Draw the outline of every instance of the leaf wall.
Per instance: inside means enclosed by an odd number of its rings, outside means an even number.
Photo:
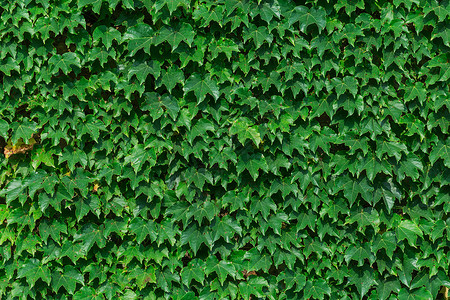
[[[450,5],[448,0],[338,1],[230,0],[208,1],[168,0],[90,0],[32,1],[1,1],[0,17],[0,297],[12,299],[436,299],[449,287],[450,215],[449,61]]]

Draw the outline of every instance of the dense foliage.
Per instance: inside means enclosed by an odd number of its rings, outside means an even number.
[[[208,1],[168,0],[117,0],[1,1],[0,16],[0,297],[7,299],[269,299],[436,299],[450,284],[450,191],[449,85],[450,75],[450,5],[448,0],[352,0],[342,1],[230,0]]]

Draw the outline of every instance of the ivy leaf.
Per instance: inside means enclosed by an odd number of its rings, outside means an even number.
[[[175,86],[179,83],[183,85],[185,80],[184,74],[182,70],[181,70],[175,65],[171,65],[167,70],[163,69],[161,72],[161,76],[157,79],[156,86],[158,87],[162,85],[166,87],[169,92],[171,92]]]
[[[148,54],[150,54],[150,46],[153,44],[154,34],[152,27],[144,23],[140,23],[132,27],[129,27],[125,33],[122,38],[122,42],[126,41],[128,45],[128,51],[130,52],[129,56],[135,56],[136,52],[142,49]]]
[[[360,294],[360,299],[363,299],[364,296],[369,290],[373,285],[377,285],[377,283],[374,278],[374,273],[372,269],[366,266],[363,266],[365,267],[354,269],[356,270],[352,270],[351,275],[349,279],[352,284],[356,285],[357,289]]]
[[[119,42],[121,39],[121,34],[117,29],[113,28],[109,28],[104,25],[100,25],[94,29],[93,35],[93,39],[94,43],[99,42],[101,39],[107,50],[108,49],[112,46],[113,39]]]
[[[174,27],[168,26],[164,26],[158,33],[155,37],[154,44],[158,45],[166,40],[171,46],[173,51],[178,47],[180,43],[184,41],[190,48],[194,41],[195,33],[193,27],[188,23],[183,22],[178,25]]]
[[[27,260],[19,266],[17,274],[18,278],[25,278],[28,284],[33,287],[38,279],[41,279],[49,285],[51,281],[51,272],[47,265],[43,265],[42,262],[35,258],[32,258]]]
[[[380,142],[377,142],[377,147],[376,154],[379,159],[382,159],[382,155],[386,153],[388,156],[395,157],[398,161],[401,159],[402,153],[408,154],[409,152],[407,148],[404,144],[394,141],[388,141],[384,140]]]
[[[409,153],[406,158],[400,161],[397,169],[399,178],[400,181],[404,179],[406,175],[416,180],[418,179],[420,175],[419,171],[423,171],[423,165],[418,156],[414,154],[410,153]]]
[[[441,157],[444,161],[444,165],[449,168],[450,168],[450,138],[447,138],[446,142],[441,141],[440,139],[432,149],[429,156],[430,162],[433,165]]]
[[[396,280],[394,277],[394,279],[390,279],[385,281],[381,281],[377,288],[377,291],[379,296],[381,300],[385,300],[389,297],[392,292],[398,293],[400,291],[401,285],[397,278]]]
[[[409,220],[402,220],[398,226],[396,231],[397,237],[399,241],[406,239],[407,239],[410,245],[414,247],[415,247],[417,238],[417,236],[423,237],[423,233],[421,229],[418,226],[418,225],[413,222]]]
[[[324,295],[330,295],[331,293],[331,289],[328,285],[324,279],[319,279],[312,281],[308,280],[306,283],[304,290],[304,296],[309,298],[313,297],[317,299],[324,299]]]
[[[232,277],[234,280],[238,274],[238,273],[233,263],[222,260],[219,261],[215,256],[209,256],[207,260],[206,261],[206,275],[208,275],[214,272],[218,275],[219,280],[222,286],[223,286],[228,276]]]
[[[218,240],[221,236],[227,243],[231,242],[233,237],[237,234],[237,235],[241,236],[242,230],[242,229],[238,222],[227,216],[224,216],[218,220],[216,219],[211,223],[213,236],[214,241]]]
[[[220,95],[218,84],[209,77],[206,74],[202,75],[198,73],[195,73],[189,77],[186,81],[185,86],[184,84],[183,90],[186,94],[192,90],[197,98],[197,103],[199,104],[206,98],[206,94],[210,94],[216,101]]]
[[[348,90],[355,98],[358,90],[358,81],[353,77],[347,76],[342,79],[336,77],[331,80],[332,84],[334,87],[336,91],[338,96],[343,94]]]
[[[75,203],[75,209],[76,207],[75,214],[78,221],[79,221],[90,212],[91,212],[98,217],[99,217],[101,212],[100,207],[100,200],[98,196],[96,195],[89,195],[86,197],[79,197]]]
[[[203,138],[207,136],[207,132],[209,131],[214,133],[216,129],[216,128],[214,124],[211,120],[205,119],[200,119],[193,125],[191,129],[187,134],[187,139],[191,145],[196,136],[197,137],[201,137]]]
[[[61,180],[67,190],[68,194],[72,196],[75,192],[73,190],[78,189],[83,197],[86,197],[88,193],[88,185],[93,181],[89,173],[80,168],[76,168],[73,174],[65,176]]]
[[[4,73],[5,75],[10,76],[11,76],[10,70],[14,70],[18,72],[20,71],[20,65],[14,60],[9,56],[8,57],[5,63],[4,60],[0,65],[0,71]]]
[[[106,241],[103,235],[104,225],[99,226],[91,223],[86,223],[74,236],[74,242],[81,241],[81,249],[84,253],[88,253],[94,244],[97,244],[98,247],[101,248],[105,247]]]
[[[422,141],[425,137],[425,126],[422,121],[417,118],[411,114],[407,114],[407,115],[402,116],[399,121],[399,124],[406,124],[406,128],[407,130],[406,135],[411,136],[415,134],[418,134]]]
[[[371,226],[376,230],[378,230],[378,228],[381,222],[380,223],[379,215],[377,211],[371,208],[367,208],[363,209],[355,208],[351,213],[350,217],[346,219],[346,224],[351,224],[355,222],[359,223],[358,224],[358,230],[364,233],[366,225],[367,226]]]
[[[67,162],[70,170],[73,172],[76,164],[79,164],[84,167],[86,166],[88,162],[88,158],[85,152],[78,148],[75,148],[75,149],[71,146],[66,146],[68,147],[64,148],[63,153],[59,158],[58,163],[60,164],[64,162]],[[44,149],[41,150],[44,151]]]
[[[277,277],[277,282],[284,281],[287,290],[291,289],[295,284],[296,288],[295,291],[301,291],[306,284],[306,276],[302,274],[300,269],[293,271],[289,269],[288,269],[283,272],[281,272]]]
[[[84,286],[84,278],[80,272],[72,266],[68,265],[65,266],[63,271],[55,272],[52,275],[52,286],[54,287],[54,291],[58,292],[62,285],[71,296],[76,289],[77,282],[78,283]]]
[[[203,189],[205,182],[207,182],[213,185],[213,178],[211,172],[206,169],[202,168],[198,169],[194,168],[189,168],[187,172],[186,171],[186,176],[188,179],[188,183],[189,185],[192,181],[198,188]]]
[[[259,176],[259,170],[261,170],[265,172],[268,172],[268,167],[267,162],[263,154],[259,153],[255,154],[251,154],[253,155],[246,154],[242,155],[242,156],[238,161],[236,168],[238,174],[242,173],[242,172],[245,168],[250,174],[255,181]]]
[[[156,153],[154,148],[146,149],[144,145],[140,144],[133,147],[133,148],[129,155],[125,156],[124,161],[125,164],[131,164],[136,174],[138,173],[138,172],[146,162],[149,162],[152,167],[156,162]]]
[[[64,223],[57,220],[53,220],[52,222],[45,220],[39,224],[39,233],[43,240],[47,242],[49,236],[51,236],[54,241],[58,244],[60,245],[61,243],[61,233],[63,233],[67,234],[67,225]]]
[[[219,54],[220,53],[224,53],[228,59],[229,62],[231,58],[233,53],[234,52],[238,53],[239,52],[239,48],[237,44],[233,41],[230,39],[223,38],[220,40],[214,40],[212,44],[208,48],[212,55],[211,59],[212,59],[216,58]]]
[[[24,119],[21,123],[18,122],[14,122],[11,127],[12,127],[12,132],[13,132],[11,141],[13,145],[17,144],[20,138],[23,140],[23,143],[28,144],[29,140],[33,137],[32,136],[38,128],[38,124],[35,122],[28,119]]]
[[[257,297],[264,297],[265,293],[263,292],[263,288],[268,286],[269,285],[266,279],[265,279],[261,277],[250,277],[248,281],[244,281],[239,283],[239,290],[241,294],[245,300],[249,300],[251,296],[251,295],[255,295]]]
[[[255,44],[256,48],[259,48],[266,40],[268,44],[271,44],[273,40],[273,35],[268,31],[267,27],[262,26],[258,27],[252,23],[250,23],[249,27],[245,27],[244,30],[243,34],[244,42],[246,42],[251,39],[252,39]]]
[[[206,242],[205,238],[198,226],[197,223],[191,223],[191,224],[187,229],[182,232],[180,240],[182,246],[188,243],[193,251],[193,252],[195,256],[197,252],[200,247],[201,244]]]
[[[393,255],[394,252],[397,247],[397,241],[394,232],[390,231],[386,232],[381,235],[377,235],[376,239],[374,240],[371,248],[374,253],[376,253],[380,250],[383,249],[385,250],[388,257],[392,259]]]
[[[158,78],[160,76],[161,68],[160,62],[153,60],[149,61],[136,61],[132,66],[129,71],[128,76],[128,81],[134,75],[136,75],[136,77],[139,81],[141,85],[145,83],[148,76],[150,74],[154,76],[154,78]]]
[[[409,101],[413,100],[417,97],[419,99],[420,103],[424,103],[424,102],[426,98],[427,92],[423,83],[421,82],[417,82],[413,85],[408,85],[406,89],[405,90],[405,101]]]
[[[341,176],[338,180],[338,185],[339,189],[344,189],[344,195],[349,201],[351,207],[356,200],[359,193],[365,199],[370,199],[371,192],[374,190],[372,186],[370,186],[368,181],[366,177],[361,178],[353,180],[348,176]]]
[[[55,74],[61,70],[64,74],[67,74],[72,71],[72,66],[77,66],[75,67],[81,68],[81,63],[80,59],[76,53],[72,52],[67,52],[61,55],[59,54],[55,54],[48,60],[49,66],[52,66],[51,73],[51,74]]]
[[[326,26],[326,11],[321,6],[317,9],[313,8],[309,9],[304,6],[296,6],[290,13],[288,18],[289,26],[291,26],[297,22],[300,22],[300,30],[305,33],[308,26],[313,24],[317,25],[320,34]]]
[[[404,288],[401,289],[398,294],[398,297],[407,300],[420,300],[431,299],[433,298],[431,293],[426,287],[422,287],[417,289],[412,290],[408,290]]]
[[[245,145],[245,141],[248,139],[252,140],[255,144],[257,147],[261,143],[261,139],[260,134],[256,126],[251,123],[249,119],[245,117],[241,117],[233,122],[228,132],[232,135],[237,134],[238,138],[238,139],[242,145]]]
[[[98,14],[100,10],[102,2],[101,0],[79,0],[77,1],[78,7],[79,9],[83,7],[88,5],[92,5],[93,7],[93,11]]]
[[[73,298],[75,300],[99,300],[104,299],[104,296],[100,294],[97,293],[92,287],[88,286],[84,286],[78,291],[76,293]]]
[[[190,6],[190,2],[186,0],[157,0],[154,5],[154,7],[156,10],[160,10],[166,5],[169,11],[169,12],[171,16],[175,10],[179,7],[189,8]]]
[[[129,227],[130,232],[136,234],[136,240],[138,244],[142,244],[142,242],[147,238],[145,237],[149,236],[151,241],[156,241],[157,237],[157,231],[156,226],[153,220],[144,220],[138,217],[136,217],[130,222]]]
[[[160,226],[157,226],[158,230],[157,239],[157,243],[159,247],[163,242],[167,240],[171,245],[175,245],[177,241],[176,236],[180,234],[179,230],[178,229],[174,223],[170,222],[171,221],[167,219],[162,222]]]

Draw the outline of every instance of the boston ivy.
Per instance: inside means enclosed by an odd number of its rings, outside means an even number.
[[[450,1],[429,0],[321,0],[317,1],[261,0],[51,0],[1,0],[0,13],[0,299],[422,299],[445,298],[449,288],[450,216],[450,102]]]

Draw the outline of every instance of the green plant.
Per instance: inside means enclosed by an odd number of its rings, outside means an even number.
[[[1,1],[0,16],[0,172],[0,297],[26,299],[258,299],[435,299],[449,287],[450,215],[449,61],[450,1],[424,0],[337,1],[231,0],[207,1],[167,0],[95,0],[27,1]]]

